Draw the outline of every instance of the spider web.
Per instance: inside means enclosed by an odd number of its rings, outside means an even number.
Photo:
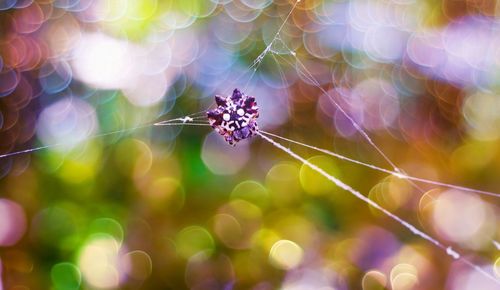
[[[352,194],[359,199],[380,211],[390,218],[409,230],[413,234],[429,242],[454,259],[459,260],[495,283],[500,284],[500,280],[497,279],[494,274],[488,272],[478,265],[463,257],[455,250],[451,246],[447,246],[398,216],[394,214],[335,177],[329,174],[321,168],[302,157],[290,149],[273,140],[271,136],[333,156],[337,158],[393,175],[399,178],[404,179],[423,194],[424,192],[415,182],[421,182],[434,185],[457,189],[468,192],[474,192],[491,196],[500,197],[497,193],[487,191],[477,190],[465,187],[421,178],[408,175],[393,162],[389,157],[372,139],[369,135],[354,119],[323,87],[315,78],[293,50],[289,48],[285,42],[281,39],[280,34],[288,19],[295,9],[300,0],[297,0],[276,33],[264,50],[257,57],[249,68],[254,70],[247,83],[248,84],[254,73],[267,55],[271,54],[278,67],[278,72],[282,81],[286,82],[285,76],[275,55],[285,60],[288,64],[294,65],[274,51],[274,45],[278,43],[284,48],[288,54],[292,55],[298,67],[297,71],[301,74],[323,93],[327,96],[337,110],[339,110],[352,126],[363,138],[394,170],[390,170],[371,164],[352,159],[333,152],[300,142],[292,140],[282,136],[261,130],[259,134],[263,139],[315,171],[320,174],[339,187]],[[496,245],[498,243],[493,240],[492,243]]]

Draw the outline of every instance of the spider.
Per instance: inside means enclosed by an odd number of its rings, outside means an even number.
[[[234,147],[238,141],[252,137],[258,131],[258,127],[256,120],[259,116],[257,103],[254,97],[246,95],[235,88],[231,96],[223,97],[217,94],[215,97],[217,108],[207,111],[207,116],[209,123],[220,135],[224,136],[225,141]]]

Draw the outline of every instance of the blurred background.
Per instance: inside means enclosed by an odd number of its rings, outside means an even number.
[[[0,158],[0,290],[153,289],[336,289],[427,289],[482,290],[499,289],[496,283],[422,239],[257,137],[229,146],[208,127],[182,126],[150,126],[155,122],[202,111],[212,105],[214,94],[228,95],[236,87],[257,98],[260,109],[259,126],[265,130],[388,169],[393,169],[355,129],[333,103],[339,103],[399,167],[414,176],[500,193],[500,31],[500,3],[493,0],[369,0],[337,1],[301,0],[285,22],[295,0],[0,0],[0,155],[47,145],[43,150]],[[500,236],[498,198],[423,184],[414,187],[403,179],[336,159],[293,144],[283,144],[458,252],[493,276],[500,279]],[[283,24],[278,38],[272,38]],[[257,58],[266,49],[265,58]]]

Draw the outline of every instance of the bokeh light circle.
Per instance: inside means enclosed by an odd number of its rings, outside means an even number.
[[[223,138],[218,133],[212,132],[206,136],[202,149],[201,156],[204,163],[213,173],[223,175],[229,175],[234,174],[241,170],[249,160],[250,156],[248,142],[242,142],[234,147],[228,147]]]
[[[25,232],[27,227],[26,215],[22,207],[17,203],[8,199],[2,198],[0,200],[0,246],[11,246],[17,243],[21,239]]]
[[[278,240],[272,247],[270,251],[269,256],[270,261],[275,267],[286,270],[294,268],[298,266],[301,262],[304,256],[303,249],[298,245],[292,241],[288,240]]]
[[[178,254],[182,257],[188,259],[194,255],[202,252],[207,255],[211,255],[213,253],[215,244],[213,239],[210,233],[205,229],[199,226],[190,226],[185,228],[178,232],[175,239],[176,249]]]
[[[78,144],[97,131],[97,119],[95,109],[86,102],[80,99],[68,97],[60,100],[44,109],[40,115],[38,122],[37,134],[44,144],[48,145],[59,144],[59,146],[53,149],[67,150]]]
[[[92,286],[103,289],[110,289],[117,288],[123,280],[127,270],[130,266],[130,262],[123,255],[119,242],[109,235],[103,234],[98,234],[91,237],[81,250],[78,259],[78,266],[82,273],[84,280]]]
[[[73,264],[66,262],[62,262],[64,263],[59,263],[53,266],[51,270],[51,277],[53,285],[56,290],[75,290],[80,289],[82,278],[80,270]]]

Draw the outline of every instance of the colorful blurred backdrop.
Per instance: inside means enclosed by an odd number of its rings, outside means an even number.
[[[500,2],[493,0],[183,0],[0,0],[0,290],[154,289],[353,290],[396,289],[500,290],[500,236],[499,217],[500,161]],[[235,87],[256,98],[260,108],[259,127],[263,130],[389,170],[384,173],[289,142],[274,139],[450,248],[438,248],[257,136],[230,147],[212,128],[176,119],[168,126],[153,126],[154,123],[203,112],[213,104],[215,94],[229,95]],[[483,190],[487,194],[417,182],[413,184],[393,171],[395,166],[412,176]],[[368,140],[367,135],[392,162],[392,166]],[[206,124],[205,118],[195,118],[197,123]]]

